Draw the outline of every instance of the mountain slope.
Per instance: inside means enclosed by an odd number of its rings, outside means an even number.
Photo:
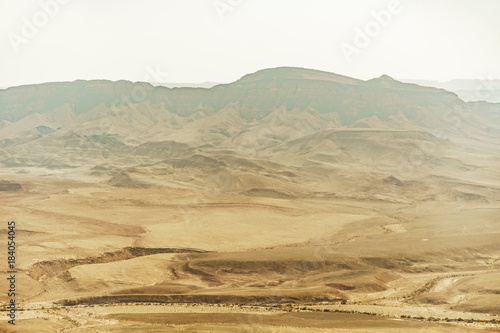
[[[369,184],[392,176],[399,180],[450,176],[458,182],[469,173],[480,172],[496,162],[487,155],[498,156],[500,131],[496,105],[487,103],[465,103],[454,94],[444,90],[399,82],[385,75],[367,82],[331,73],[300,68],[282,67],[262,70],[245,76],[235,82],[209,88],[176,88],[154,87],[146,83],[99,81],[81,81],[14,87],[0,92],[0,164],[17,172],[44,169],[75,174],[73,169],[98,177],[108,184],[157,184],[182,188],[211,186],[225,190],[256,191],[271,190],[290,195],[301,195],[319,190],[333,194],[335,185],[341,193],[360,192]],[[343,180],[335,175],[336,170],[343,170]],[[364,192],[375,195],[378,186]],[[360,183],[353,187],[350,180],[358,178]],[[228,180],[220,182],[217,175]]]

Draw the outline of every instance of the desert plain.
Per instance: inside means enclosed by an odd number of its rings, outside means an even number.
[[[59,94],[60,89],[34,92],[25,87],[0,92],[4,110],[13,110],[8,93],[32,95],[40,111],[3,121],[0,131],[2,160],[0,201],[1,231],[6,245],[7,221],[16,221],[17,311],[16,326],[7,324],[7,292],[0,294],[3,304],[0,331],[7,332],[490,332],[500,331],[500,172],[500,126],[490,109],[499,110],[498,105],[481,106],[463,101],[443,90],[401,83],[386,77],[366,82],[311,70],[283,68],[258,72],[232,84],[208,89],[165,89],[167,94],[180,94],[178,105],[157,101],[158,87],[150,91],[151,100],[113,105],[101,100],[82,112],[69,93],[58,96],[59,106],[39,96]],[[224,88],[230,96],[245,91],[241,101],[214,106],[197,102],[189,107],[183,104],[186,93],[210,100]],[[442,109],[457,110],[457,106],[472,113],[461,125],[435,113]],[[88,85],[92,89],[105,89],[125,83],[75,82],[67,86]],[[375,109],[369,112],[351,97],[361,93]],[[431,116],[437,117],[442,136],[427,127]],[[319,86],[338,99],[325,102]],[[0,291],[8,290],[8,280],[1,278]],[[333,105],[334,113],[319,110],[325,105]],[[262,112],[245,106],[257,103]],[[270,93],[270,87],[278,87],[279,93]],[[2,278],[9,270],[2,266]]]

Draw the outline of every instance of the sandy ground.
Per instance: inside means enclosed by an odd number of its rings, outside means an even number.
[[[246,332],[327,332],[334,331],[395,332],[403,330],[411,332],[467,332],[479,330],[492,332],[500,330],[498,324],[484,323],[468,323],[464,321],[447,321],[434,319],[430,322],[422,319],[406,319],[395,316],[399,309],[385,309],[385,315],[359,314],[359,311],[373,310],[373,307],[337,306],[337,313],[330,307],[330,312],[325,312],[325,307],[310,306],[298,307],[268,307],[225,305],[214,306],[177,304],[159,305],[149,304],[145,305],[135,304],[124,305],[80,307],[42,309],[22,311],[19,316],[16,330],[9,330],[5,323],[0,324],[0,329],[4,329],[8,332],[29,332],[40,324],[39,318],[44,318],[45,324],[42,326],[46,329],[55,329],[61,332],[127,332],[139,327],[145,332],[165,332],[204,331],[227,332],[231,331]]]
[[[498,204],[491,201],[414,201],[407,203],[390,200],[363,200],[347,197],[281,197],[243,193],[203,193],[189,189],[154,188],[144,189],[116,188],[89,178],[11,176],[9,179],[23,183],[23,191],[0,193],[1,215],[17,221],[18,319],[15,331],[2,319],[0,329],[6,332],[187,332],[331,332],[439,332],[498,331],[500,257]],[[6,290],[6,281],[2,279],[0,288]],[[154,304],[168,299],[171,304]],[[0,300],[5,302],[9,299],[2,293]]]

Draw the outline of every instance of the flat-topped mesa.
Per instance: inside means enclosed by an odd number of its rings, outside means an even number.
[[[289,67],[280,67],[276,68],[272,68],[260,70],[254,73],[247,74],[237,81],[236,82],[242,83],[271,80],[299,80],[322,81],[334,82],[341,84],[355,84],[363,81],[357,79],[333,73],[317,70],[303,68]]]

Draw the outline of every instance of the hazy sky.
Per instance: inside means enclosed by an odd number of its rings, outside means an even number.
[[[458,78],[500,78],[500,0],[351,0],[63,0],[0,0],[0,87],[52,81],[71,81],[77,79],[98,79],[175,82],[233,81],[248,73],[269,67],[294,66],[324,70],[367,80],[385,73],[396,78],[447,80]]]

